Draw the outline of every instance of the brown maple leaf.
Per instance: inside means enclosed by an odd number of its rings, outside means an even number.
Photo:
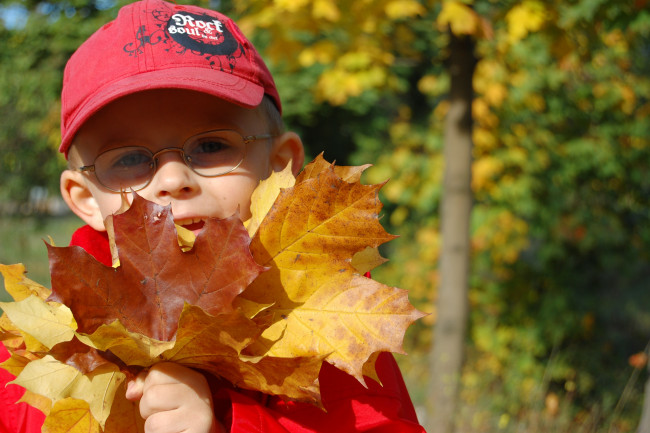
[[[232,311],[232,301],[263,269],[252,258],[249,252],[249,237],[237,215],[221,220],[209,219],[190,251],[182,252],[179,246],[170,206],[164,207],[145,200],[134,194],[133,204],[126,212],[113,216],[113,225],[120,263],[117,268],[104,266],[79,247],[48,247],[52,280],[52,293],[49,299],[62,303],[70,308],[78,323],[78,332],[90,334],[103,324],[108,324],[117,319],[128,329],[160,340],[171,340],[175,335],[179,317],[185,303],[199,306],[209,313]]]

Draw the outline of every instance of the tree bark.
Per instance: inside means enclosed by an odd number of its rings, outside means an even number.
[[[450,33],[450,54],[448,67],[451,78],[448,112],[445,125],[444,150],[445,169],[441,209],[441,230],[442,244],[440,260],[440,285],[438,293],[433,345],[430,354],[430,375],[426,420],[427,430],[432,433],[450,433],[454,431],[454,417],[457,411],[461,372],[463,364],[468,314],[468,287],[470,260],[470,238],[469,227],[472,203],[471,183],[472,141],[472,120],[471,109],[473,97],[472,80],[476,63],[473,38],[467,37],[458,37]]]

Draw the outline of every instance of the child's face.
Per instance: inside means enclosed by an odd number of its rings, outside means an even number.
[[[74,167],[94,164],[96,156],[106,150],[124,146],[144,146],[154,153],[159,150],[173,147],[180,148],[188,138],[203,132],[219,129],[232,129],[244,136],[270,134],[265,116],[260,109],[246,109],[202,93],[180,90],[165,89],[138,93],[124,97],[106,106],[85,123],[79,131],[69,153],[69,160]],[[159,155],[157,169],[150,183],[137,193],[147,199],[163,205],[171,204],[176,223],[183,225],[197,233],[203,225],[201,221],[208,217],[224,218],[239,210],[243,220],[250,217],[250,196],[260,180],[267,177],[272,170],[280,170],[293,158],[295,172],[302,163],[302,145],[295,134],[287,133],[277,138],[256,140],[247,144],[247,153],[241,165],[231,173],[216,177],[202,177],[184,163],[180,152],[167,152]],[[62,176],[61,186],[64,199],[79,216],[96,229],[104,229],[99,223],[121,207],[121,195],[101,185],[94,174],[67,170]]]

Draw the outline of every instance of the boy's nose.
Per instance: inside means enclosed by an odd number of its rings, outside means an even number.
[[[154,190],[154,194],[160,198],[178,197],[191,194],[198,189],[197,178],[198,176],[186,165],[180,152],[166,152],[157,156],[157,168],[150,185]]]

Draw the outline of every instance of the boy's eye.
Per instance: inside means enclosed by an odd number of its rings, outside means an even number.
[[[126,153],[122,154],[116,157],[111,165],[111,170],[116,170],[120,171],[125,170],[130,170],[137,167],[146,166],[151,163],[151,156],[141,151],[133,151]]]
[[[201,137],[200,139],[186,144],[184,151],[189,164],[195,169],[212,168],[221,168],[225,167],[230,168],[240,162],[242,156],[243,146],[238,146],[235,140],[228,137]]]
[[[191,151],[191,155],[203,154],[207,154],[221,152],[225,150],[230,147],[229,144],[223,142],[215,139],[210,139],[201,141],[196,144]]]

